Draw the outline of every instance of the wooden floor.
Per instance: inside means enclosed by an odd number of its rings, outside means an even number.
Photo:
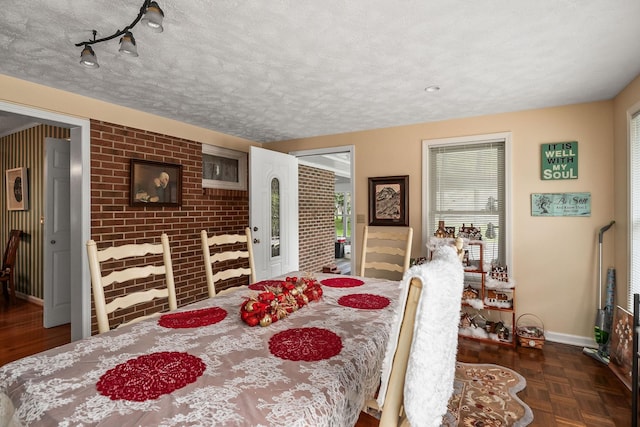
[[[493,363],[514,369],[527,379],[526,389],[519,393],[519,397],[532,408],[534,415],[532,426],[548,427],[561,426],[589,426],[598,427],[631,425],[631,393],[611,371],[608,367],[582,353],[582,348],[568,345],[546,342],[543,350],[522,348],[514,349],[506,347],[481,343],[461,338],[458,353],[458,360],[471,363]],[[47,329],[42,328],[42,310],[39,306],[19,300],[15,305],[7,305],[4,300],[0,300],[0,366],[13,360],[70,342],[70,325]],[[356,427],[377,427],[377,420],[363,414]]]
[[[351,274],[351,259],[349,258],[336,258],[335,262],[341,273],[342,274],[347,275]]]
[[[19,299],[13,304],[8,304],[0,292],[0,366],[14,360],[70,342],[70,324],[48,329],[43,328],[43,314],[42,307]]]
[[[582,353],[582,348],[568,345],[546,342],[542,350],[523,348],[514,349],[507,347],[481,343],[463,338],[459,340],[458,361],[470,363],[491,363],[508,367],[518,372],[527,379],[527,387],[517,395],[532,408],[534,415],[534,421],[530,426],[548,427],[561,426],[578,426],[601,427],[614,426],[627,427],[631,426],[631,393],[607,366]],[[376,420],[364,414],[356,425],[358,427],[373,427],[378,425]]]

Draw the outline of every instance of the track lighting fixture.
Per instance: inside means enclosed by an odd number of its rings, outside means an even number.
[[[84,41],[75,44],[75,46],[83,46],[80,63],[89,68],[98,68],[99,66],[96,55],[91,46],[92,45],[113,39],[121,36],[119,52],[134,57],[138,57],[136,41],[131,31],[138,22],[142,22],[154,32],[159,33],[163,31],[162,21],[165,15],[156,1],[144,0],[143,4],[138,15],[134,21],[123,29],[117,31],[113,34],[96,40],[97,30],[92,30],[93,40]]]

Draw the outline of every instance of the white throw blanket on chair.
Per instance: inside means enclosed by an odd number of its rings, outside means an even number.
[[[408,363],[404,389],[404,408],[408,419],[412,427],[429,426],[437,427],[441,425],[442,417],[446,414],[448,401],[453,392],[461,299],[463,289],[464,271],[460,260],[454,248],[449,245],[437,249],[431,261],[420,266],[413,267],[406,273],[411,277],[418,277],[422,280],[423,286],[415,320],[413,340]]]

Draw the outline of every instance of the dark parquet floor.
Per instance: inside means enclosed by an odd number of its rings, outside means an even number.
[[[607,366],[583,354],[582,348],[556,343],[546,342],[542,350],[506,347],[482,343],[461,338],[458,351],[458,360],[470,363],[493,363],[514,369],[527,379],[526,389],[519,393],[519,397],[531,407],[534,413],[534,422],[530,425],[539,427],[572,426],[605,427],[610,426],[626,427],[631,425],[631,393]],[[42,328],[42,307],[20,300],[10,306],[0,299],[0,366],[19,358],[70,342],[70,325],[47,329]],[[377,420],[364,414],[357,423],[357,427],[377,427]]]
[[[534,420],[531,426],[542,427],[578,426],[599,427],[631,427],[631,394],[629,390],[607,366],[582,353],[582,348],[558,343],[546,342],[542,350],[518,347],[514,348],[482,343],[466,339],[459,339],[458,360],[469,363],[491,363],[508,367],[518,372],[527,379],[527,387],[517,395],[533,410]],[[377,421],[363,413],[356,427],[377,427]]]

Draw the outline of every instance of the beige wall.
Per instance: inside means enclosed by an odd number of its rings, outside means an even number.
[[[615,98],[614,103],[613,125],[614,129],[614,165],[615,220],[616,218],[615,233],[616,237],[615,244],[615,260],[617,279],[617,295],[618,301],[625,301],[629,282],[627,265],[628,261],[629,233],[628,224],[629,220],[628,216],[629,206],[627,201],[628,181],[627,177],[628,169],[628,115],[640,109],[640,75],[632,82]]]
[[[414,229],[413,255],[418,256],[422,252],[421,207],[421,162],[422,140],[503,132],[512,132],[513,265],[509,266],[517,281],[516,308],[518,315],[530,312],[542,317],[546,329],[565,341],[574,341],[581,337],[591,339],[597,300],[597,230],[613,219],[613,101],[592,103],[407,126],[267,144],[266,146],[283,152],[333,146],[354,145],[356,174],[354,181],[356,190],[356,214],[367,216],[367,177],[409,174],[410,178],[410,224]],[[589,218],[566,217],[530,217],[530,195],[535,192],[592,192],[592,214]],[[540,146],[544,143],[578,140],[579,156],[579,180],[541,181],[540,176]],[[613,262],[613,233],[606,235],[604,268]],[[357,241],[361,240],[362,222],[356,226]]]

